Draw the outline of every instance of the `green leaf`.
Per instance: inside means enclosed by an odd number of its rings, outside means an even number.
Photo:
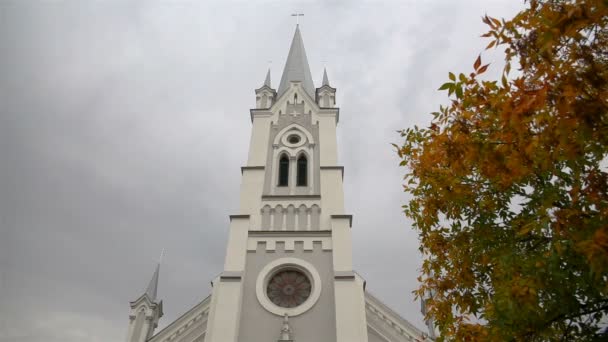
[[[456,96],[456,97],[460,99],[461,98],[463,97],[463,90],[461,85],[457,85],[455,90]]]
[[[437,90],[445,90],[450,88],[451,87],[453,83],[449,82],[445,83]]]
[[[449,73],[449,79],[453,81],[456,81],[456,77],[454,73],[450,72]]]

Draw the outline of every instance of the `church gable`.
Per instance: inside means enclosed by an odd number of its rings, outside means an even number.
[[[211,300],[211,296],[209,296],[166,327],[148,340],[148,342],[204,342],[207,326],[207,322]]]
[[[423,341],[430,341],[430,339],[424,337],[426,335],[384,304],[377,298],[366,291],[365,296],[366,319],[367,321],[369,342],[400,342]]]
[[[291,83],[291,87],[286,90],[277,100],[270,109],[273,113],[281,115],[284,114],[310,114],[318,112],[320,108],[312,97],[301,87],[301,83],[296,81]]]

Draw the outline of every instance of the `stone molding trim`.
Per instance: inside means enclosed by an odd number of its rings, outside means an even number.
[[[295,243],[303,243],[303,251],[314,251],[314,243],[320,243],[323,251],[332,251],[332,242],[331,237],[267,237],[249,237],[247,243],[247,252],[257,252],[258,244],[265,243],[265,252],[272,252],[276,251],[276,243],[284,243],[284,250],[292,252],[295,250]]]
[[[331,230],[304,231],[269,231],[253,230],[249,230],[249,237],[288,237],[292,236],[299,237],[329,237],[333,234]]]
[[[328,117],[335,116],[336,124],[340,123],[339,122],[339,117],[340,109],[339,107],[335,107],[330,109],[328,108],[319,108],[318,112],[317,113],[318,116],[324,116]]]
[[[281,201],[299,199],[305,199],[318,200],[322,197],[319,195],[312,194],[310,195],[262,195],[262,200],[267,201]]]
[[[242,166],[241,169],[241,173],[242,175],[245,171],[254,170],[265,170],[265,166]]]
[[[242,272],[226,271],[222,272],[219,277],[221,281],[240,281],[242,278]]]
[[[198,327],[203,329],[199,336],[205,335],[206,329],[206,325],[209,313],[211,299],[210,295],[203,300],[163,329],[146,341],[151,342],[179,342],[184,341],[182,337],[192,332]]]
[[[269,117],[273,116],[273,114],[270,110],[270,108],[266,108],[268,109],[250,109],[250,118],[252,123],[254,119],[256,117]]]
[[[366,291],[365,294],[365,304],[368,326],[385,336],[389,334],[390,338],[388,340],[396,342],[417,341],[423,341],[428,339],[428,336],[423,332],[404,319],[398,314],[389,308],[373,295]]]
[[[281,258],[270,262],[262,269],[258,275],[256,283],[256,295],[259,302],[266,310],[278,316],[283,316],[286,314],[290,317],[297,316],[307,311],[314,306],[320,296],[322,287],[320,275],[314,266],[308,262],[298,258]],[[280,307],[271,302],[266,293],[267,284],[270,277],[282,269],[295,269],[305,273],[311,282],[312,288],[310,295],[304,303],[296,307],[288,308]]]
[[[352,223],[353,217],[352,215],[330,215],[331,219],[348,219],[349,221],[349,227],[353,228],[352,227]]]
[[[334,274],[334,279],[337,280],[354,280],[355,278],[355,273],[351,271],[335,271]]]
[[[234,219],[249,219],[250,217],[250,215],[246,214],[238,214],[234,215],[229,215],[230,222],[231,221]]]

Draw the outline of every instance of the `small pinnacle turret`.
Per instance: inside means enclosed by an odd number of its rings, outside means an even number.
[[[321,87],[316,89],[316,100],[320,107],[325,108],[331,108],[335,107],[336,101],[335,102],[336,89],[330,86],[326,68],[324,68]]]
[[[323,78],[322,82],[322,86],[327,86],[325,85],[329,86],[329,84],[326,68],[324,68]]]
[[[163,316],[162,301],[157,300],[157,295],[159,278],[159,274],[161,261],[159,260],[144,294],[134,301],[130,302],[131,312],[129,316],[130,322],[126,342],[146,342],[153,334],[155,329],[157,328],[159,319]],[[161,258],[162,261],[162,253]]]

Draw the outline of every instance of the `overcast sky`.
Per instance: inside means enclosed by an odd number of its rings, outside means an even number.
[[[209,281],[222,270],[229,216],[237,211],[241,166],[245,164],[251,128],[249,109],[255,105],[254,89],[260,87],[271,59],[272,83],[277,86],[296,23],[290,14],[297,10],[306,14],[299,22],[316,86],[326,64],[331,85],[337,88],[337,103],[341,110],[338,138],[340,164],[345,167],[346,212],[353,214],[354,261],[356,269],[367,281],[367,289],[421,329],[424,325],[412,293],[420,264],[417,235],[400,210],[408,198],[401,190],[402,170],[389,143],[401,141],[396,131],[416,124],[428,125],[431,115],[446,98],[438,89],[450,71],[470,72],[475,58],[488,42],[478,37],[487,30],[479,19],[486,13],[496,17],[511,17],[524,3],[512,0],[456,1],[150,1],[1,1],[0,6],[0,341],[93,342],[124,341],[128,325],[129,303],[143,293],[162,248],[166,248],[159,288],[165,311],[161,329],[210,293]],[[484,52],[483,59],[499,65],[502,59],[497,53]],[[488,74],[497,74],[499,67],[493,66]]]

